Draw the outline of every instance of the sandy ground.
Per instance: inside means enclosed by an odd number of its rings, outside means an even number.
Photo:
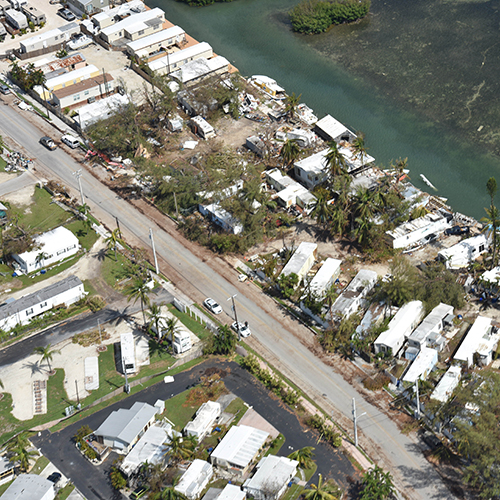
[[[18,206],[23,206],[30,205],[33,201],[33,197],[35,188],[34,184],[15,192],[12,192],[3,196],[3,200],[9,202]],[[10,179],[12,177],[6,178],[0,177],[0,183]]]

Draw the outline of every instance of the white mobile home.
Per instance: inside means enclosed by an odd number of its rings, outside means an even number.
[[[178,26],[173,26],[131,42],[127,43],[127,51],[130,56],[140,58],[149,56],[177,44],[182,44],[186,39],[185,31]]]
[[[453,314],[453,306],[452,306],[441,303],[433,309],[424,319],[422,322],[408,338],[408,346],[420,349],[424,346],[427,340],[433,332],[434,333],[439,334],[443,330],[445,318]]]
[[[309,242],[302,242],[284,267],[279,275],[288,276],[293,273],[297,275],[299,279],[299,283],[303,280],[304,276],[309,272],[315,261],[317,253],[317,244]]]
[[[24,29],[28,28],[28,21],[25,15],[17,10],[12,9],[8,9],[3,12],[8,23],[16,29]]]
[[[195,459],[188,468],[181,478],[178,484],[173,488],[178,492],[186,496],[190,500],[195,500],[200,497],[201,494],[209,482],[213,475],[213,466],[207,462],[199,459]]]
[[[2,500],[53,500],[55,497],[55,490],[54,485],[51,481],[36,474],[20,474],[12,483],[2,495]]]
[[[348,317],[355,313],[361,306],[363,301],[376,284],[378,276],[376,272],[368,270],[361,269],[337,299],[333,305],[332,310],[333,315],[339,319]]]
[[[169,74],[187,63],[200,58],[209,58],[213,57],[213,49],[207,42],[202,42],[179,51],[173,52],[161,58],[152,61],[148,63],[150,70],[162,74]]]
[[[122,368],[123,373],[130,374],[137,372],[136,366],[136,362],[135,343],[134,337],[132,333],[125,333],[121,334],[120,341],[121,356]]]
[[[227,484],[222,491],[215,500],[246,500],[246,494],[239,486],[231,484]],[[207,499],[206,495],[203,499]]]
[[[81,107],[77,110],[78,114],[75,119],[82,129],[83,131],[92,124],[98,121],[108,118],[118,112],[123,107],[129,104],[129,100],[128,96],[117,93],[107,97],[105,97],[93,103]]]
[[[451,366],[446,372],[441,379],[435,388],[431,395],[431,399],[435,399],[444,403],[447,401],[459,383],[461,375],[461,368],[458,366]]]
[[[184,430],[185,436],[195,436],[200,443],[203,440],[207,434],[211,432],[213,426],[217,419],[221,414],[221,405],[218,403],[213,401],[209,401],[202,404],[196,413],[196,417],[185,426]]]
[[[20,40],[20,53],[28,53],[42,49],[59,46],[61,44],[70,40],[72,36],[80,32],[80,28],[78,24],[74,22],[70,23],[54,29],[31,37],[25,40]]]
[[[171,73],[170,76],[185,86],[188,86],[196,84],[205,79],[216,75],[220,75],[228,72],[229,68],[229,61],[222,56],[216,56],[209,59],[204,57],[199,58],[185,64],[179,69]]]
[[[386,231],[387,239],[394,249],[401,248],[406,248],[415,244],[432,234],[440,234],[451,226],[445,216],[433,213],[429,213],[424,216],[405,223],[390,231]]]
[[[41,24],[46,22],[46,17],[44,13],[39,10],[34,6],[26,3],[22,7],[22,11],[31,22],[36,26],[40,26]]]
[[[0,329],[7,332],[19,324],[23,325],[27,324],[35,317],[48,311],[54,307],[62,305],[67,307],[76,302],[85,296],[84,286],[80,279],[75,276],[71,276],[58,282],[48,286],[38,291],[0,306]]]
[[[438,351],[424,346],[413,361],[403,377],[403,382],[414,383],[418,380],[426,380],[428,376],[438,361]]]
[[[338,143],[342,141],[345,142],[352,142],[356,139],[356,135],[348,129],[345,126],[330,115],[327,115],[317,122],[314,128],[314,131],[327,142],[334,141]]]
[[[243,227],[239,220],[234,217],[228,212],[224,209],[218,204],[215,203],[205,206],[201,204],[198,207],[201,214],[207,217],[212,221],[224,229],[224,230],[236,235],[242,233],[244,228]]]
[[[51,265],[76,254],[80,247],[79,240],[71,231],[61,226],[36,237],[34,241],[36,249],[19,254],[13,254],[12,257],[17,262],[24,273],[30,273],[34,271]]]
[[[449,269],[457,269],[466,267],[474,260],[484,253],[488,251],[489,245],[489,239],[483,234],[460,241],[460,242],[451,247],[438,252],[438,259],[444,262],[446,267]]]
[[[410,336],[411,332],[417,327],[424,315],[424,307],[422,301],[413,301],[404,305],[395,315],[390,322],[387,330],[381,333],[374,343],[374,349],[376,354],[381,353],[392,353],[393,357],[397,355],[404,343],[406,338]]]
[[[201,116],[194,116],[189,123],[191,128],[194,133],[198,135],[202,138],[206,140],[213,138],[216,136],[214,128]]]
[[[323,297],[325,292],[334,282],[340,274],[342,261],[338,259],[327,258],[309,284],[310,290],[317,296],[321,298]]]

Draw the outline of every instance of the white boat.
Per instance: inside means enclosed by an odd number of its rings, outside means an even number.
[[[272,98],[278,100],[282,100],[286,98],[285,90],[280,86],[278,85],[276,81],[271,78],[264,75],[254,75],[250,78],[250,82],[255,86],[262,90]]]
[[[423,182],[436,191],[437,191],[437,188],[426,178],[424,174],[420,174],[421,178],[422,178]]]

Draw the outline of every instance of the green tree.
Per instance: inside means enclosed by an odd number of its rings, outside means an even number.
[[[281,274],[279,277],[277,282],[280,288],[281,292],[285,298],[289,299],[294,295],[295,290],[299,283],[299,279],[298,275],[294,273],[291,273],[288,275]]]
[[[155,328],[158,339],[161,340],[160,321],[162,317],[161,307],[162,305],[157,304],[153,302],[149,306],[149,312],[147,312],[147,316],[149,320],[149,328],[151,329],[152,325]]]
[[[110,250],[114,250],[115,261],[117,261],[117,247],[119,244],[123,246],[124,242],[122,238],[121,232],[119,228],[115,228],[106,239],[105,241],[107,244],[107,249]]]
[[[110,474],[111,484],[114,489],[119,490],[124,488],[128,485],[126,479],[121,471],[117,466],[113,466],[111,469]]]
[[[153,496],[153,500],[188,500],[186,496],[175,489],[175,484],[179,481],[176,479],[174,484],[170,487],[165,488],[155,495]]]
[[[225,355],[229,355],[233,353],[235,349],[237,341],[237,337],[233,333],[230,328],[226,325],[221,325],[218,329],[217,334],[213,336],[212,341],[212,346],[208,348],[208,353],[213,354]]]
[[[288,116],[289,120],[292,120],[296,112],[298,105],[299,105],[302,94],[301,94],[297,96],[294,92],[290,95],[287,95],[285,99],[285,110]]]
[[[39,346],[40,347],[35,347],[33,351],[34,354],[39,354],[41,357],[40,361],[42,362],[46,361],[48,365],[49,369],[49,372],[52,372],[52,369],[50,363],[53,359],[53,355],[56,354],[60,354],[60,350],[53,349],[51,348],[51,344],[49,344],[45,347]]]
[[[172,316],[166,319],[165,325],[165,329],[167,338],[171,337],[170,338],[171,346],[172,352],[173,350],[174,338],[175,334],[180,332],[181,327],[180,329],[179,321],[178,319]]]
[[[364,160],[367,154],[367,148],[365,144],[365,140],[364,135],[362,132],[358,132],[356,139],[352,142],[355,154],[360,160],[361,164],[364,164]]]
[[[288,139],[283,145],[279,156],[283,159],[285,169],[290,167],[300,155],[301,150],[296,140],[292,140]]]
[[[36,450],[28,450],[31,446],[26,431],[19,434],[8,443],[6,448],[9,456],[9,461],[13,463],[19,463],[20,469],[23,471],[27,471],[29,467],[30,461],[33,457],[40,455]]]
[[[50,256],[45,252],[41,251],[41,252],[37,254],[35,261],[36,265],[39,265],[40,267],[44,267],[45,260]]]
[[[332,181],[337,175],[347,174],[346,165],[345,159],[342,153],[339,151],[337,143],[335,141],[331,141],[328,143],[329,149],[325,157],[326,163],[329,170],[329,177]]]
[[[299,462],[299,466],[303,469],[311,469],[314,465],[314,461],[313,459],[315,447],[308,446],[303,448],[296,450],[289,455],[288,456],[289,459],[295,460]]]
[[[396,491],[392,479],[390,472],[384,472],[380,467],[376,466],[373,468],[368,470],[363,476],[362,483],[363,489],[359,500],[383,500],[392,498]]]
[[[180,435],[172,435],[166,443],[165,448],[164,454],[169,457],[175,463],[192,458],[194,455],[194,451],[196,447],[197,442],[195,436],[184,437]]]
[[[141,278],[134,278],[130,284],[124,289],[125,294],[127,297],[127,301],[133,300],[135,304],[139,299],[141,304],[141,309],[143,316],[144,325],[146,325],[145,306],[150,304],[150,300],[149,296],[151,292],[150,288],[147,285]]]
[[[494,198],[497,191],[497,183],[495,177],[490,177],[487,182],[486,186],[487,192],[490,197],[490,207],[485,209],[487,215],[480,220],[486,225],[485,229],[491,232],[492,242],[492,256],[491,269],[495,266],[496,261],[497,239],[497,231],[500,224],[500,213],[494,203]]]
[[[317,223],[325,227],[327,226],[331,218],[333,211],[329,193],[326,189],[320,189],[315,192],[316,200],[314,203],[313,208],[311,212],[311,216],[315,218]]]
[[[417,271],[405,257],[401,256],[395,256],[390,266],[390,273],[389,278],[382,281],[380,289],[383,295],[391,304],[399,307],[414,299],[416,293],[415,289],[418,278]]]
[[[318,485],[312,484],[310,488],[303,491],[304,499],[307,500],[336,500],[334,495],[328,492],[326,486],[323,482],[322,474],[319,474]]]

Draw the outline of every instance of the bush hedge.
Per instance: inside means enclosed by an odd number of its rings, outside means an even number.
[[[354,22],[364,17],[368,14],[370,6],[370,0],[304,0],[293,8],[289,13],[293,31],[308,34],[315,34],[324,32],[332,25]]]

